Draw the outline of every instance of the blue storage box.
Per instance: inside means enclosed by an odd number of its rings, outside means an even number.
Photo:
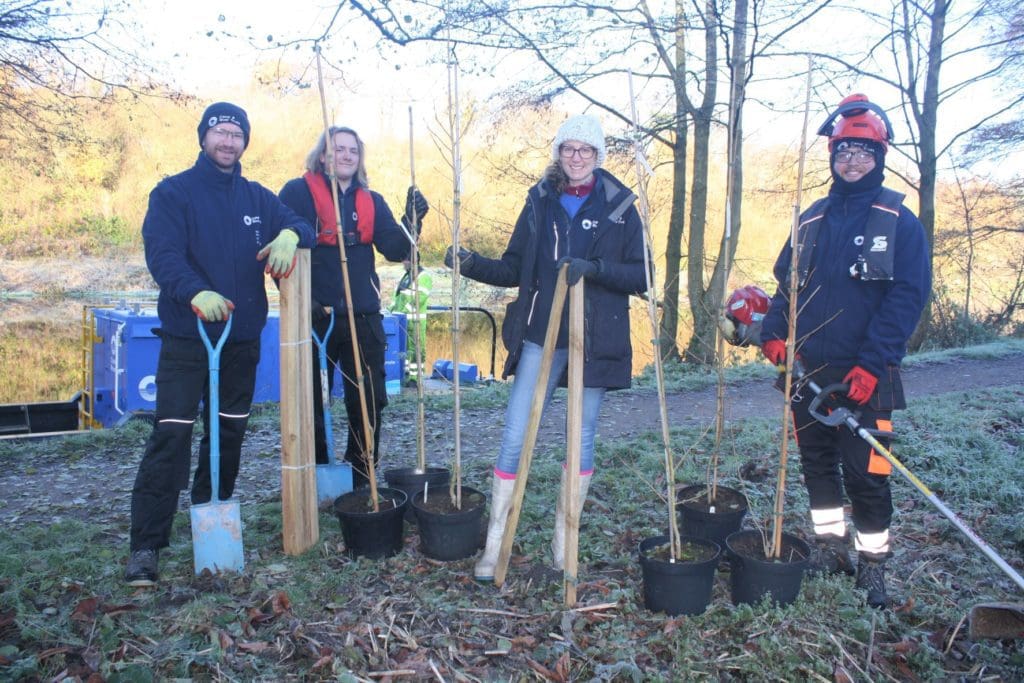
[[[155,331],[161,327],[155,308],[133,307],[93,308],[96,335],[101,340],[93,344],[94,402],[94,417],[105,427],[116,426],[134,413],[155,411],[156,391],[156,370],[161,342]],[[261,334],[261,354],[255,384],[254,403],[280,401],[279,312],[273,309]],[[395,317],[385,312],[383,321],[387,340],[385,359],[386,386],[389,394],[400,392],[405,350],[401,343],[399,322]],[[343,397],[343,383],[339,369],[335,369],[334,397]]]
[[[449,381],[454,381],[454,363],[450,360],[441,359],[434,362],[432,377],[442,379]],[[459,377],[460,383],[472,384],[476,382],[478,378],[478,370],[477,365],[466,363],[459,363]]]

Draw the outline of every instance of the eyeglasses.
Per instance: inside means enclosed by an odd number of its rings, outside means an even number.
[[[240,141],[244,140],[244,133],[229,130],[221,128],[213,128],[211,132],[218,138],[224,140]]]
[[[860,163],[866,163],[875,159],[873,152],[862,150],[856,151],[846,151],[838,152],[835,156],[836,162],[841,163],[848,163],[854,160]]]
[[[567,159],[571,159],[575,155],[579,155],[580,159],[587,160],[594,158],[596,151],[595,147],[585,146],[577,148],[566,145],[562,145],[559,149],[560,156]]]

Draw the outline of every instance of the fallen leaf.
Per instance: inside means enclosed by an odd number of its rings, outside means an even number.
[[[272,646],[268,643],[263,641],[237,641],[237,647],[240,651],[253,653],[256,654],[260,653]]]
[[[911,595],[903,604],[893,610],[896,614],[906,614],[911,612],[915,605],[915,600]]]
[[[112,616],[137,610],[139,605],[129,604],[124,604],[115,606],[109,605],[105,605],[101,606],[101,609],[104,614]]]
[[[92,620],[95,616],[96,611],[100,601],[95,597],[91,597],[83,600],[78,603],[70,616],[70,619],[84,621]]]
[[[274,594],[272,601],[272,608],[274,616],[278,616],[291,609],[291,604],[290,600],[285,592],[280,591]]]
[[[833,683],[854,683],[854,679],[844,666],[836,663],[833,670]]]
[[[570,680],[570,676],[571,660],[568,652],[564,652],[556,664],[555,669],[555,673],[559,682],[564,683]]]

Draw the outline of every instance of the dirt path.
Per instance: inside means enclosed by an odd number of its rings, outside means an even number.
[[[41,455],[6,458],[0,477],[0,525],[53,522],[65,518],[86,518],[111,524],[116,534],[127,536],[128,503],[143,442],[127,447],[103,446],[103,439],[93,439],[97,450],[86,452],[72,440],[55,438],[46,442],[52,447]],[[975,387],[1024,386],[1024,353],[996,359],[973,360],[957,359],[910,367],[903,372],[909,401],[938,394],[963,391]],[[276,498],[279,494],[279,435],[269,426],[251,433],[246,438],[237,492],[242,500]],[[599,437],[607,441],[660,430],[656,393],[652,390],[608,393],[602,412]],[[503,421],[501,408],[466,410],[461,415],[463,457],[490,461],[495,457]],[[781,394],[766,380],[731,385],[727,390],[728,420],[777,416],[781,408]],[[387,409],[382,449],[388,466],[412,465],[415,455],[415,429],[412,404]],[[667,397],[669,414],[674,426],[711,423],[715,410],[715,387],[698,391],[672,393]],[[435,413],[427,416],[428,451],[441,459],[451,451],[451,415]],[[563,440],[564,399],[556,399],[542,424],[539,443]]]

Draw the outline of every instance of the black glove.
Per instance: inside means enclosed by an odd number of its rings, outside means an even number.
[[[475,257],[475,252],[459,247],[459,253],[460,269],[463,270],[468,269],[472,263]],[[446,251],[444,258],[444,263],[448,268],[453,268],[454,259],[453,256],[453,247],[449,246]]]
[[[581,278],[592,278],[600,273],[601,268],[601,264],[599,260],[589,260],[578,258],[568,257],[564,257],[556,263],[556,269],[560,270],[562,266],[568,264],[567,279],[567,284],[570,286],[577,284]]]
[[[325,306],[314,300],[311,306],[311,320],[315,323],[325,319],[329,317],[331,313],[330,308]]]
[[[410,221],[415,215],[415,225],[417,232],[422,226],[422,221],[430,209],[427,200],[415,186],[409,186],[407,193],[407,197],[402,221],[405,226],[411,230],[414,228]]]

